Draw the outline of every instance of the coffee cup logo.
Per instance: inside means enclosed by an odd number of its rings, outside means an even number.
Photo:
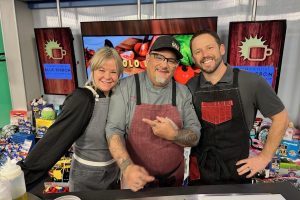
[[[52,58],[55,59],[63,59],[63,58],[66,54],[66,50],[63,50],[62,47],[58,47],[60,48],[53,48],[52,51]]]
[[[250,47],[249,53],[248,60],[253,61],[262,61],[266,59],[266,57],[272,55],[273,51],[271,50],[273,49],[267,48],[267,46],[254,46]]]
[[[66,54],[66,50],[63,49],[57,41],[51,40],[49,42],[48,40],[46,44],[45,45],[45,52],[48,57],[52,59],[58,60],[62,60]]]
[[[267,57],[272,55],[273,51],[270,47],[269,49],[268,46],[264,44],[267,41],[262,41],[262,36],[261,38],[257,38],[257,34],[254,38],[250,36],[250,38],[245,38],[245,39],[244,43],[242,40],[242,44],[243,45],[239,46],[241,50],[239,51],[244,60],[255,61],[264,61]]]

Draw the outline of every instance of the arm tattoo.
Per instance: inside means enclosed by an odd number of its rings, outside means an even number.
[[[115,159],[122,172],[126,171],[125,170],[132,162],[126,149],[124,140],[123,140],[121,136],[117,134],[115,134],[107,138],[108,146],[113,158]]]
[[[180,129],[179,131],[178,129],[178,134],[176,135],[174,140],[175,140],[176,143],[182,146],[188,147],[193,146],[195,146],[196,145],[198,141],[198,137],[197,136],[193,131],[185,129]]]
[[[116,152],[127,150],[125,148],[125,144],[124,140],[122,140],[121,136],[116,134],[114,134],[107,138],[107,141],[109,149],[113,155],[114,152]]]
[[[133,163],[132,162],[130,159],[120,159],[120,163],[119,167],[120,167],[122,173],[124,173],[124,172],[129,165]]]

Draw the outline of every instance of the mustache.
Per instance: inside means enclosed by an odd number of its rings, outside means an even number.
[[[168,72],[166,73],[170,72],[168,68],[166,67],[160,67],[156,66],[155,69],[155,71],[157,71]]]

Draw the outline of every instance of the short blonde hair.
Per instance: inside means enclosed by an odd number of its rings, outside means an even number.
[[[109,59],[113,58],[115,61],[117,68],[117,72],[119,79],[122,75],[123,71],[123,65],[122,60],[119,54],[114,48],[108,47],[104,47],[102,48],[97,50],[96,52],[90,60],[89,62],[90,66],[90,76],[88,82],[84,85],[89,85],[95,87],[95,83],[93,77],[94,71],[98,69]]]

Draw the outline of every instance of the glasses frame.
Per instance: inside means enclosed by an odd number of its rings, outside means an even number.
[[[156,62],[162,62],[167,61],[167,64],[172,67],[176,67],[178,66],[180,61],[174,58],[168,58],[161,54],[155,52],[151,52],[150,55]],[[176,65],[175,63],[173,64],[172,62],[174,61],[176,61]],[[171,63],[170,61],[171,60]]]

